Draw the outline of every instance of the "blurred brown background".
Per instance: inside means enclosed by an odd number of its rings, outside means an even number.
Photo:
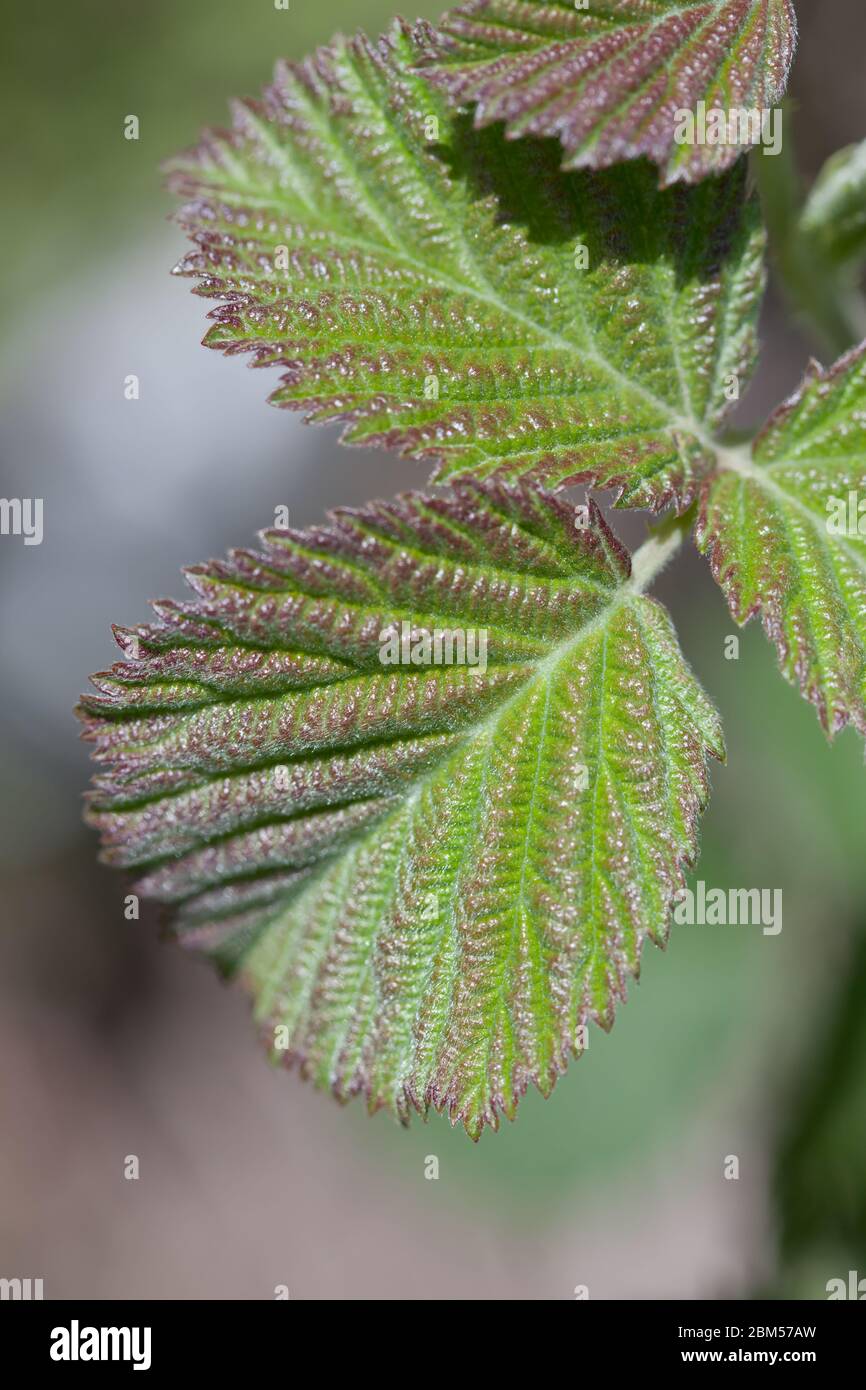
[[[285,1283],[293,1298],[568,1299],[584,1283],[593,1297],[824,1296],[826,1280],[866,1266],[866,960],[866,779],[860,742],[849,733],[828,751],[813,713],[779,677],[760,631],[746,631],[738,663],[723,659],[732,623],[702,561],[688,556],[663,583],[688,655],[725,717],[730,764],[716,770],[699,874],[708,884],[782,887],[785,930],[774,939],[753,928],[675,927],[666,954],[648,947],[643,976],[609,1038],[599,1033],[548,1102],[528,1095],[516,1123],[474,1145],[437,1116],[406,1131],[355,1104],[344,1110],[268,1064],[256,1044],[245,998],[160,939],[155,915],[124,921],[122,878],[96,866],[94,838],[80,826],[80,796],[90,771],[71,711],[88,674],[115,659],[108,624],[144,621],[149,597],[182,593],[179,566],[251,540],[282,502],[303,525],[334,503],[351,503],[421,482],[423,468],[337,447],[335,430],[312,430],[264,405],[267,378],[199,347],[206,305],[167,273],[184,249],[159,181],[158,162],[224,115],[228,96],[259,90],[277,55],[298,56],[339,28],[382,28],[393,0],[293,0],[287,13],[265,0],[82,0],[2,4],[3,177],[1,495],[45,498],[44,544],[0,538],[0,909],[0,1277],[43,1277],[46,1297],[270,1298]],[[802,42],[792,81],[800,165],[809,177],[836,147],[866,137],[863,63],[866,16],[862,0],[798,0]],[[764,317],[764,363],[741,417],[754,424],[796,383],[813,345],[770,295]],[[639,540],[644,524],[633,515],[614,521],[626,540]],[[124,401],[123,377],[140,375],[141,400]],[[141,140],[123,140],[126,114],[140,116]],[[725,1156],[740,1157],[740,1181],[724,1180]],[[124,1180],[124,1158],[139,1156],[140,1180]],[[439,1157],[440,1180],[424,1179],[425,1156]]]

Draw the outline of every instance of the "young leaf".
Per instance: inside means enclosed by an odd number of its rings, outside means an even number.
[[[138,870],[137,891],[175,905],[179,938],[244,977],[273,1054],[300,1063],[305,1074],[343,1099],[358,1093],[406,1119],[412,1107],[445,1109],[474,1136],[513,1110],[531,1080],[547,1094],[592,1018],[607,1029],[639,963],[643,939],[664,942],[670,904],[696,851],[696,819],[707,798],[707,755],[724,756],[719,720],[683,659],[666,611],[642,592],[671,546],[649,541],[637,572],[593,505],[581,530],[573,508],[537,490],[466,482],[444,496],[413,495],[334,515],[329,526],[301,533],[266,532],[261,554],[243,551],[188,572],[196,602],[157,604],[158,624],[117,634],[127,659],[93,679],[98,692],[83,699],[81,713],[104,770],[90,795],[89,820],[102,831],[105,860]],[[476,665],[449,663],[448,632],[460,651]]]
[[[756,202],[746,198],[743,168],[691,190],[659,191],[650,167],[633,165],[598,175],[560,173],[556,145],[527,141],[508,146],[497,131],[474,132],[412,68],[418,54],[413,32],[400,22],[379,42],[339,39],[298,67],[281,65],[262,101],[237,104],[233,133],[214,133],[170,167],[170,184],[190,200],[179,216],[197,246],[177,272],[201,278],[200,294],[223,300],[204,342],[229,353],[252,352],[256,365],[280,364],[285,372],[273,403],[307,411],[312,421],[346,420],[346,443],[387,446],[438,463],[438,480],[468,475],[557,484],[579,480],[620,487],[624,504],[659,508],[673,497],[685,505],[712,464],[711,435],[750,376],[755,353],[755,324],[763,281],[763,236]]]
[[[706,552],[736,620],[742,624],[760,612],[767,634],[776,645],[783,672],[817,708],[822,723],[831,735],[851,722],[866,735],[866,390],[866,345],[840,359],[828,372],[813,363],[800,389],[774,413],[755,442],[753,457],[730,453],[727,468],[705,484],[697,533],[698,546]]]
[[[819,244],[824,254],[837,263],[846,263],[866,254],[866,141],[838,152],[826,163],[812,189],[801,217],[801,229]]]
[[[476,126],[504,121],[509,136],[555,136],[562,142],[565,168],[600,168],[645,155],[661,167],[665,182],[694,181],[730,166],[743,150],[742,144],[676,143],[677,111],[695,111],[700,101],[709,109],[765,111],[782,99],[796,44],[796,18],[791,0],[596,0],[580,9],[570,0],[471,0],[445,17],[429,44],[426,75],[458,105],[474,104]]]

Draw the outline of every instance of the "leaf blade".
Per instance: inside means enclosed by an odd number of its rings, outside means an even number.
[[[846,265],[863,257],[866,252],[866,141],[839,151],[827,161],[811,189],[801,216],[800,225],[804,234],[817,242],[822,252],[838,265]]]
[[[472,0],[446,15],[431,38],[423,71],[459,105],[473,105],[478,126],[503,120],[510,138],[529,135],[557,137],[563,145],[565,168],[602,168],[646,155],[661,168],[665,182],[694,182],[729,167],[743,151],[742,143],[677,145],[674,131],[677,110],[694,111],[700,101],[709,109],[764,111],[777,105],[784,92],[796,44],[797,24],[791,0],[625,0],[584,10],[552,0]]]
[[[797,392],[773,414],[754,444],[754,459],[710,478],[704,486],[697,532],[698,547],[707,554],[736,621],[743,623],[759,613],[768,636],[776,647],[783,673],[815,706],[824,729],[832,736],[850,723],[866,735],[866,532],[859,505],[866,495],[866,347],[861,345],[825,371],[814,362]]]
[[[666,612],[633,585],[628,558],[594,508],[589,530],[575,530],[573,509],[533,490],[467,483],[444,496],[415,495],[336,516],[331,527],[294,535],[268,533],[262,554],[195,568],[196,602],[164,609],[162,623],[134,631],[134,656],[96,679],[98,693],[81,701],[86,731],[104,768],[90,796],[89,819],[102,833],[105,858],[139,871],[138,890],[174,905],[179,937],[245,980],[273,1052],[343,1099],[358,1093],[407,1120],[410,1110],[445,1109],[473,1135],[511,1115],[530,1081],[549,1092],[592,1018],[606,1028],[638,969],[644,939],[664,942],[670,904],[696,851],[697,818],[708,797],[707,758],[724,754],[718,717],[683,660]],[[403,621],[410,596],[421,615],[445,607],[440,621],[465,632],[495,611],[484,672],[454,665],[381,667],[381,634]],[[331,668],[301,667],[300,659],[345,663],[337,677]],[[188,701],[189,672],[201,672],[200,695]],[[270,684],[251,706],[248,686],[261,678]]]
[[[632,167],[599,175],[559,173],[556,148],[527,141],[508,146],[495,131],[473,132],[413,70],[418,34],[399,24],[375,46],[363,37],[338,42],[297,66],[283,65],[261,103],[238,106],[233,134],[213,134],[170,168],[170,184],[189,200],[179,217],[198,247],[177,269],[202,280],[198,293],[224,300],[205,342],[223,352],[252,353],[255,366],[280,365],[285,373],[273,403],[346,424],[344,443],[382,445],[436,464],[436,480],[471,476],[532,480],[553,487],[580,480],[618,488],[627,506],[688,505],[712,462],[712,435],[730,408],[730,378],[744,389],[753,368],[763,272],[763,238],[756,201],[746,198],[743,168],[694,190],[658,191],[649,170]],[[438,144],[424,136],[427,119],[439,121]],[[575,268],[580,246],[588,257],[588,268]]]

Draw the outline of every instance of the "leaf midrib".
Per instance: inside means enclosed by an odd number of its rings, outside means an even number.
[[[413,815],[422,796],[447,770],[454,760],[462,757],[467,746],[486,742],[489,747],[502,720],[542,682],[550,686],[560,668],[577,648],[610,623],[618,610],[641,595],[643,586],[630,579],[621,585],[603,607],[571,637],[553,647],[549,654],[536,663],[534,671],[514,692],[487,714],[467,725],[443,753],[442,757],[414,779],[404,797],[397,792],[388,799],[398,799],[394,809],[382,819],[376,818],[375,833],[380,834],[384,824],[405,814]],[[298,893],[285,899],[285,906],[290,904],[333,865],[335,859],[366,839],[373,827],[361,825],[356,832],[348,836],[338,852],[323,857],[320,867],[298,887]],[[189,853],[206,846],[210,841],[204,840],[190,847]]]
[[[855,567],[866,579],[866,550],[861,551],[851,545],[847,537],[831,536],[826,530],[822,533],[819,516],[800,498],[784,489],[771,475],[774,469],[796,466],[800,463],[816,463],[820,461],[809,459],[795,460],[784,458],[775,459],[770,464],[760,465],[755,459],[739,457],[736,463],[729,463],[722,471],[737,473],[743,480],[752,481],[777,503],[790,507],[806,519],[817,534],[822,546],[832,555],[834,548],[845,553]]]

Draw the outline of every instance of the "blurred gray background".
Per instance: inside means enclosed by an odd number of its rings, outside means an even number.
[[[687,653],[725,717],[730,764],[716,770],[698,875],[711,885],[782,887],[786,925],[774,939],[753,928],[675,927],[667,953],[647,948],[643,977],[609,1037],[599,1032],[548,1102],[529,1094],[514,1124],[474,1145],[437,1116],[406,1131],[355,1103],[345,1110],[263,1060],[243,996],[161,940],[155,913],[125,921],[123,878],[96,865],[96,844],[79,819],[90,767],[71,711],[89,675],[116,658],[109,624],[146,621],[149,598],[183,594],[179,566],[249,542],[285,503],[295,525],[319,520],[324,509],[422,483],[426,469],[338,446],[336,430],[311,429],[263,404],[274,378],[200,348],[207,305],[168,273],[184,249],[157,166],[208,122],[224,122],[227,97],[259,90],[278,55],[298,56],[339,29],[383,27],[391,0],[293,0],[286,14],[266,0],[81,0],[2,4],[3,178],[1,496],[44,497],[44,544],[0,537],[0,911],[0,1276],[43,1277],[46,1297],[268,1298],[284,1283],[294,1298],[567,1299],[584,1283],[593,1298],[748,1296],[757,1292],[821,1298],[826,1280],[865,1262],[864,1158],[866,973],[861,945],[866,917],[866,779],[860,742],[848,733],[829,751],[812,712],[780,678],[760,631],[745,632],[738,663],[723,658],[732,623],[702,560],[686,556],[662,583]],[[863,60],[866,18],[862,0],[798,0],[802,38],[792,86],[801,169],[809,177],[836,147],[866,136]],[[796,384],[813,344],[771,291],[763,321],[764,363],[740,416],[755,424]],[[621,515],[613,523],[628,542],[641,539],[643,520]],[[123,140],[125,114],[141,118],[140,141]],[[126,374],[140,376],[140,400],[123,399]],[[740,1181],[724,1180],[725,1156],[740,1157]],[[124,1158],[139,1157],[140,1180],[124,1180]],[[425,1181],[424,1160],[439,1157],[440,1180]]]

